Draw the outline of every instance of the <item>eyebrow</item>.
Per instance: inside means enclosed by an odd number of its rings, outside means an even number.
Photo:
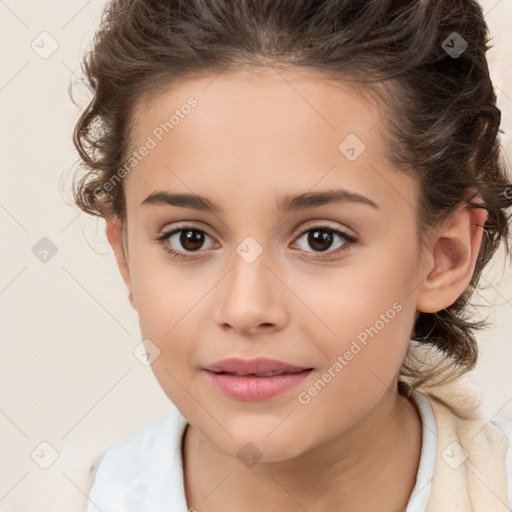
[[[315,192],[308,192],[296,195],[291,195],[285,196],[279,199],[276,204],[276,212],[279,214],[285,214],[331,204],[355,203],[370,206],[380,211],[380,208],[374,201],[360,194],[343,189]],[[172,193],[157,190],[152,193],[143,200],[140,206],[149,205],[159,206],[164,205],[193,209],[219,215],[223,213],[223,208],[218,204],[201,195],[178,193]]]

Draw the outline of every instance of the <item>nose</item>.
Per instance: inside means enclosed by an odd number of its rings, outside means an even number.
[[[215,312],[215,321],[224,331],[232,331],[246,335],[253,335],[262,332],[267,333],[283,329],[288,320],[288,311],[285,305],[286,301],[286,287],[273,270],[267,266],[266,260],[261,256],[250,264],[242,258],[235,254],[233,267],[219,284],[221,288],[220,299],[217,304]]]

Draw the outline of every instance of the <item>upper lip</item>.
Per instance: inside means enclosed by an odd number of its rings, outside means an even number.
[[[261,357],[250,360],[246,360],[238,358],[230,358],[218,361],[203,368],[205,370],[216,372],[243,373],[247,374],[256,373],[266,373],[276,371],[295,372],[307,369],[311,369],[310,367],[293,365],[280,361]]]

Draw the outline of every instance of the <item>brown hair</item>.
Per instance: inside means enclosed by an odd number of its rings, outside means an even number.
[[[122,183],[106,193],[106,185],[125,163],[131,143],[131,117],[138,102],[189,76],[260,66],[302,66],[357,85],[379,101],[383,116],[381,129],[387,143],[388,159],[396,168],[417,178],[422,192],[417,209],[418,247],[423,248],[427,230],[444,222],[462,202],[488,211],[483,240],[470,286],[452,305],[436,313],[420,313],[411,338],[419,347],[435,347],[442,357],[433,365],[426,366],[416,351],[410,350],[401,370],[402,387],[450,380],[472,369],[478,357],[474,331],[488,326],[487,322],[472,322],[469,301],[480,280],[481,273],[503,240],[509,257],[509,228],[505,209],[512,205],[512,186],[507,180],[507,170],[498,133],[501,119],[486,59],[490,38],[481,7],[472,0],[172,0],[116,0],[107,4],[92,46],[82,61],[83,71],[93,97],[76,124],[73,140],[82,161],[73,181],[74,201],[84,212],[101,217],[113,215],[124,229],[125,201]],[[478,194],[484,204],[470,201]]]

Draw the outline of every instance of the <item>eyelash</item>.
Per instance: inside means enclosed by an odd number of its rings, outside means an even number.
[[[172,236],[177,233],[188,230],[203,233],[208,236],[210,235],[203,230],[190,225],[183,225],[166,232],[159,233],[155,239],[172,258],[177,260],[194,259],[202,259],[203,256],[198,257],[180,253],[170,248],[166,245],[166,241]],[[307,229],[300,233],[296,239],[297,240],[303,237],[305,234],[316,230],[321,231],[325,231],[336,234],[345,240],[345,243],[339,248],[331,252],[321,253],[319,254],[332,254],[337,255],[345,252],[351,249],[358,241],[356,238],[341,230],[324,225],[318,225]],[[312,259],[323,260],[328,258],[321,257]]]

